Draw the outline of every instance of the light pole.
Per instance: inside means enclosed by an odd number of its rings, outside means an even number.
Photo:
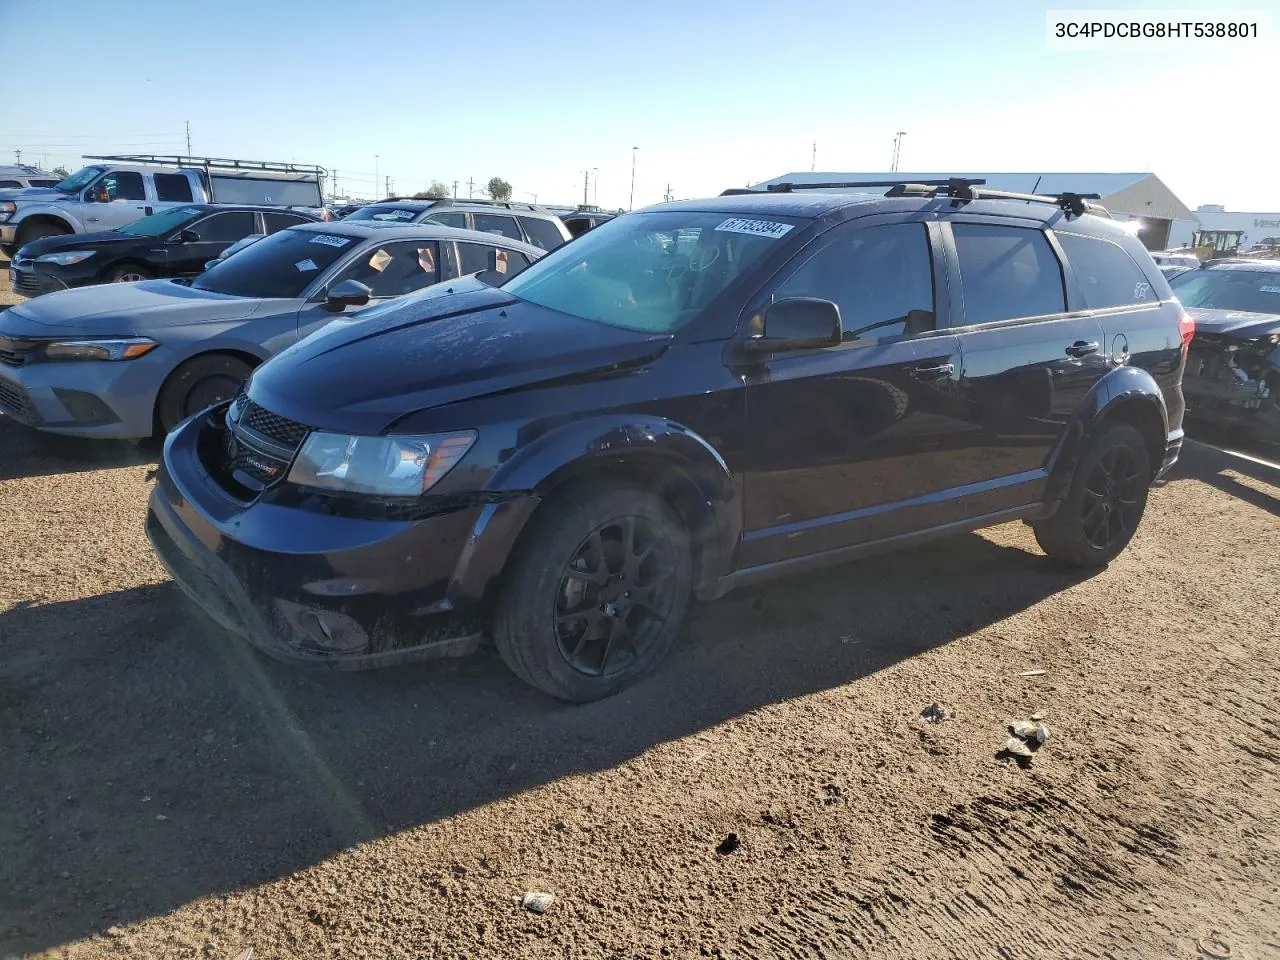
[[[906,131],[898,131],[895,136],[891,172],[897,172],[899,165],[901,140],[906,135]]]
[[[378,199],[377,195],[379,190],[379,185],[380,181],[379,174],[379,164],[380,156],[375,153],[375,174],[373,191],[374,199]]]
[[[598,166],[593,169],[594,176],[593,197],[593,205],[598,206]]]
[[[633,146],[633,160],[631,178],[631,185],[629,205],[628,210],[633,210],[634,196],[635,172],[636,166],[636,159],[638,148],[637,146]]]

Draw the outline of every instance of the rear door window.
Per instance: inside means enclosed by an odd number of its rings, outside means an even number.
[[[460,258],[459,274],[465,276],[489,269],[489,254],[496,251],[496,272],[512,276],[526,268],[529,264],[528,258],[517,252],[486,244],[463,242],[457,244]]]
[[[979,324],[1024,317],[1032,317],[1060,313],[1065,310],[1065,291],[1061,267],[1044,233],[1038,229],[955,222],[952,227],[960,268],[966,324]]]
[[[434,223],[444,226],[463,229],[467,229],[465,214],[456,212],[443,212],[441,213],[433,213],[423,222]]]
[[[523,237],[514,217],[490,214],[474,213],[473,217],[476,231],[494,233],[515,240],[523,241]]]
[[[193,224],[191,228],[198,234],[202,242],[232,243],[257,231],[256,218],[255,213],[248,211],[233,211],[219,213]]]
[[[154,179],[158,201],[191,202],[193,198],[190,182],[185,175],[178,174],[156,173]]]
[[[563,243],[564,239],[554,223],[548,220],[529,217],[518,217],[519,222],[528,236],[529,242],[545,250],[552,250]]]
[[[22,185],[18,180],[0,180],[0,188],[20,188]]]
[[[1115,243],[1093,237],[1057,232],[1056,236],[1064,251],[1085,299],[1086,305],[1092,308],[1106,308],[1153,302],[1157,299],[1146,276],[1125,250]]]
[[[438,247],[436,241],[412,240],[383,244],[363,250],[352,264],[348,265],[333,281],[354,280],[369,287],[374,298],[389,298],[409,293],[439,281],[441,277]]]
[[[307,218],[281,213],[264,213],[266,232],[270,234],[286,228],[311,221]]]

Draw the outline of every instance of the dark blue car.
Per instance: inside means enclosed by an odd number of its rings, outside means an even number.
[[[1102,566],[1125,547],[1141,519],[1149,488],[1176,459],[1182,439],[1181,378],[1192,327],[1147,252],[1101,210],[1074,196],[1016,199],[958,182],[892,188],[891,195],[776,191],[666,204],[616,218],[552,253],[500,286],[460,280],[329,325],[257,369],[241,396],[187,420],[168,436],[146,526],[157,551],[187,593],[224,626],[281,658],[357,668],[471,650],[487,635],[518,676],[558,697],[583,701],[611,694],[651,670],[671,649],[691,600],[715,598],[740,585],[1017,518],[1030,522],[1045,552],[1071,565]]]

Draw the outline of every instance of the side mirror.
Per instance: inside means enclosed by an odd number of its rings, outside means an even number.
[[[344,280],[329,288],[326,296],[325,309],[334,312],[342,312],[346,307],[366,305],[370,301],[372,294],[371,288],[354,280]]]
[[[842,341],[842,329],[839,307],[829,300],[796,297],[781,300],[772,304],[764,311],[762,334],[746,340],[743,345],[748,352],[759,353],[807,349],[816,349],[840,345]]]
[[[174,238],[175,242],[183,244],[199,242],[201,238],[198,232],[188,228],[180,231]]]

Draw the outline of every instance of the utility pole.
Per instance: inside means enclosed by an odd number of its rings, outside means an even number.
[[[192,154],[191,151],[190,122],[185,120],[186,136],[186,153],[189,158]]]
[[[380,181],[379,168],[380,155],[375,154],[375,175],[372,193],[375,200],[378,199],[377,196]]]
[[[891,168],[891,172],[897,172],[899,168],[900,150],[902,138],[906,135],[906,131],[898,131],[895,135]]]
[[[672,195],[671,186],[669,182],[664,193],[664,201],[669,203],[672,199]]]
[[[635,172],[636,166],[636,159],[638,148],[637,146],[633,146],[633,160],[631,178],[631,185],[629,205],[628,210],[633,210],[634,198]]]
[[[18,166],[21,166],[21,158],[22,152],[21,148],[16,148],[14,152],[15,152],[16,161]]]
[[[335,168],[332,172],[332,192],[334,199],[339,199],[338,170]]]
[[[457,197],[457,194],[459,181],[455,180],[453,183],[453,190],[451,196],[455,198]]]
[[[593,204],[598,207],[598,166],[592,169],[594,173]]]
[[[588,195],[590,171],[584,170],[583,193],[583,205],[584,207],[588,205]]]
[[[811,172],[813,172],[816,168],[816,141],[814,141],[812,149]]]
[[[473,196],[474,179],[470,179],[467,181],[468,189],[468,199],[471,199]]]
[[[386,190],[385,195],[387,197],[391,197],[392,195],[391,183],[392,181],[391,177],[388,174],[385,178],[385,186]]]

